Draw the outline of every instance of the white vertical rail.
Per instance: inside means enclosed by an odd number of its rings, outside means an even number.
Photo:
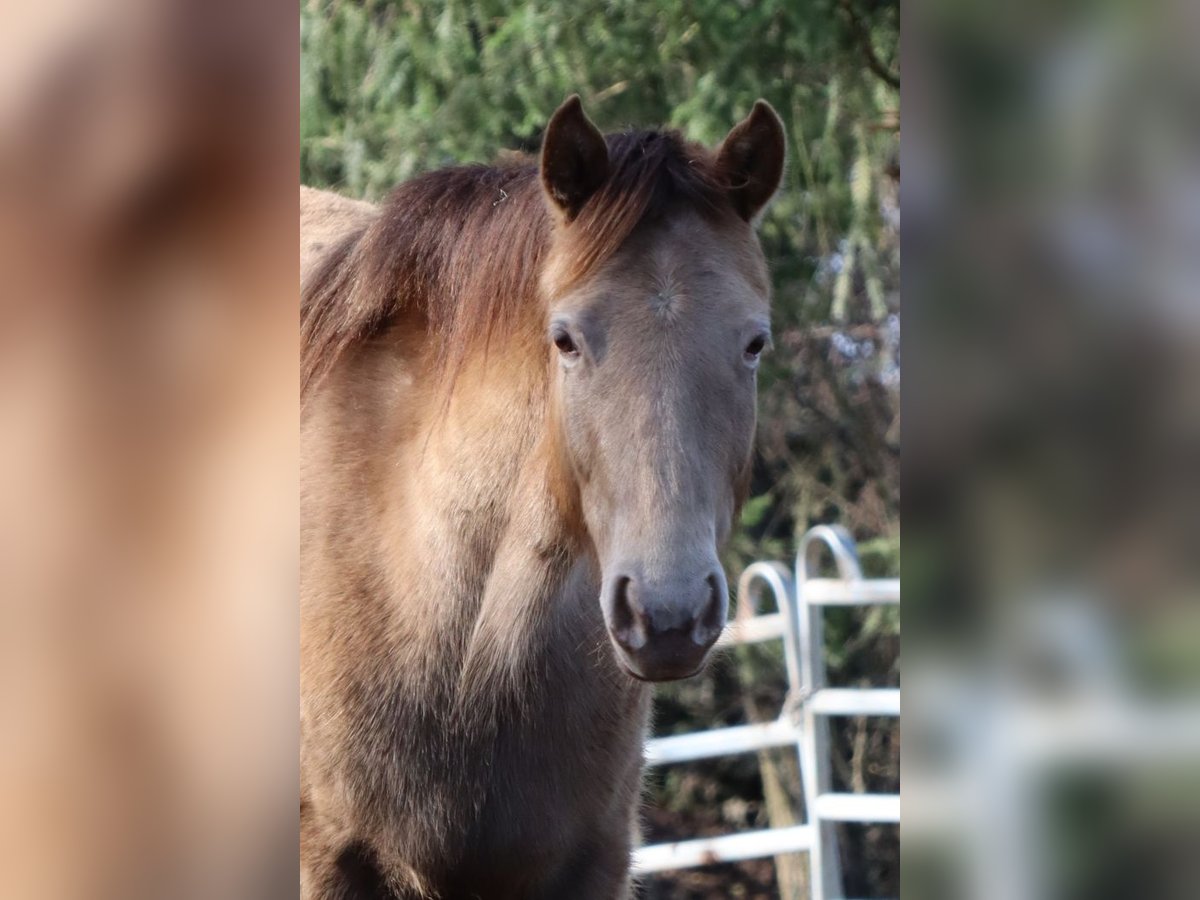
[[[810,853],[810,882],[813,900],[826,900],[843,897],[839,854],[835,823],[820,816],[818,808],[821,797],[832,793],[829,726],[828,717],[818,714],[812,703],[804,702],[802,706],[803,736],[801,752],[801,770],[805,788],[806,819],[814,828],[813,844]],[[801,652],[801,699],[806,700],[824,689],[826,677],[824,661],[823,607],[810,603],[804,584],[817,574],[822,548],[827,549],[832,556],[843,581],[854,583],[863,581],[852,539],[844,529],[820,525],[806,533],[799,546],[796,562],[796,607],[798,611]]]
[[[792,575],[783,564],[772,562],[754,562],[744,570],[738,582],[738,614],[731,630],[736,636],[738,628],[762,616],[762,590],[765,585],[771,591],[776,607],[784,622],[783,633],[785,664],[789,685],[796,685],[801,677],[800,648],[795,638],[795,585]]]

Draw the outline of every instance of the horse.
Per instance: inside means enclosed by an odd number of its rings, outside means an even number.
[[[725,624],[729,593],[718,555],[748,488],[755,426],[756,366],[769,341],[769,276],[754,225],[782,179],[786,141],[778,114],[761,99],[714,151],[663,129],[602,135],[573,95],[549,118],[538,157],[442,169],[402,183],[380,207],[302,189],[301,518],[301,891],[303,898],[610,900],[629,896],[651,683],[688,677],[699,671]]]

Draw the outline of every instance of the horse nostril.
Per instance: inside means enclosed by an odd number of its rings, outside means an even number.
[[[641,649],[647,643],[647,622],[644,610],[640,607],[637,586],[631,577],[622,575],[616,578],[613,589],[612,628],[615,637],[627,650],[634,651]]]
[[[723,628],[725,623],[724,587],[720,578],[716,573],[710,573],[706,578],[706,582],[709,588],[709,595],[705,606],[697,621],[692,633],[692,640],[698,645],[707,646],[716,640]]]

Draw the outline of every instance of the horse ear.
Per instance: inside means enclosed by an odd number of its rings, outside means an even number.
[[[727,185],[735,208],[744,220],[750,221],[764,208],[778,188],[782,178],[786,153],[786,139],[783,125],[778,115],[769,103],[759,98],[755,103],[749,116],[733,128],[723,141],[717,153],[717,167]]]
[[[540,170],[543,187],[553,206],[561,211],[567,222],[571,221],[607,178],[609,167],[608,151],[603,135],[584,113],[579,95],[572,95],[558,108],[549,121],[542,144]]]

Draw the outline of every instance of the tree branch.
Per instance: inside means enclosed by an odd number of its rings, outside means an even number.
[[[899,91],[900,81],[898,74],[893,73],[879,58],[871,39],[869,27],[853,5],[852,0],[839,0],[839,5],[848,18],[851,28],[863,54],[868,68],[883,81]]]

